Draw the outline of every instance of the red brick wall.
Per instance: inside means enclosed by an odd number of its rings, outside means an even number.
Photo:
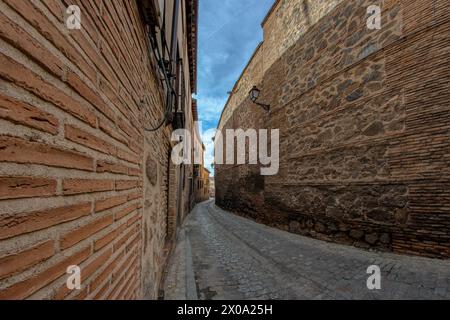
[[[167,171],[170,133],[164,130],[151,134],[151,139],[145,138],[143,127],[155,125],[163,109],[159,82],[155,77],[136,1],[103,1],[93,0],[55,1],[1,0],[0,8],[0,298],[40,298],[61,299],[104,298],[119,299],[123,298],[156,297],[164,259],[163,246],[165,241],[167,205]],[[63,13],[69,4],[77,4],[81,10],[82,30],[67,30]],[[82,289],[71,291],[66,288],[66,268],[70,265],[80,265],[82,272]],[[157,164],[157,187],[149,184],[143,163],[150,156]]]
[[[216,201],[220,205],[265,223],[293,232],[321,239],[345,243],[366,248],[374,247],[403,253],[445,258],[450,257],[450,132],[450,57],[450,8],[445,1],[412,1],[406,0],[376,1],[346,0],[308,29],[270,67],[263,75],[257,75],[252,83],[245,72],[242,79],[261,88],[260,101],[271,105],[270,114],[246,100],[231,108],[231,116],[222,119],[220,128],[280,128],[280,172],[274,176],[261,177],[258,166],[216,165]],[[366,8],[372,4],[380,4],[382,11],[382,30],[368,30]],[[264,41],[262,61],[273,59],[264,55],[277,51],[264,47],[278,43]],[[289,32],[282,30],[264,30],[268,35]],[[291,15],[280,10],[274,17]],[[278,27],[269,20],[264,28]],[[285,5],[296,0],[282,0]],[[305,12],[296,11],[299,16]]]

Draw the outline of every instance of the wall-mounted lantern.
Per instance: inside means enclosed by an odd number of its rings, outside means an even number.
[[[253,86],[249,93],[250,99],[253,103],[258,105],[262,107],[264,110],[269,111],[270,109],[270,105],[264,104],[257,102],[257,98],[258,99],[260,94],[260,90],[255,86]]]

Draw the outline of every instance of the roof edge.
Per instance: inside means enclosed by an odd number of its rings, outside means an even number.
[[[217,128],[217,130],[222,120],[223,114],[226,109],[235,90],[237,86],[240,81],[251,63],[262,46],[264,42],[265,41],[261,41],[255,49],[252,55],[244,68],[236,81],[234,85],[230,95],[229,95],[227,100],[225,104],[218,122]]]
[[[274,12],[276,7],[277,7],[281,0],[275,0],[274,4],[272,6],[266,15],[261,23],[261,27],[265,27],[264,26],[267,21],[271,16],[273,12]]]
[[[198,44],[198,24],[199,0],[186,0],[185,3],[186,9],[187,31],[188,53],[189,58],[190,74],[191,89],[192,93],[197,93],[197,66],[198,60],[197,56],[198,52],[197,48]]]

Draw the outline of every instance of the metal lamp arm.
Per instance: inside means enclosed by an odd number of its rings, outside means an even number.
[[[270,110],[270,105],[265,104],[257,102],[258,101],[254,101],[254,103],[262,107],[265,111],[269,112]]]

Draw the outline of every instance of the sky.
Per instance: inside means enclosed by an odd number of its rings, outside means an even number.
[[[261,23],[275,0],[199,0],[198,64],[197,95],[195,96],[197,100],[199,119],[201,123],[202,137],[206,148],[205,155],[205,167],[214,173],[211,167],[214,159],[213,154],[214,145],[211,139],[214,135],[213,129],[217,128],[219,119],[228,97],[227,92],[231,91],[234,85],[256,48],[263,38]]]

